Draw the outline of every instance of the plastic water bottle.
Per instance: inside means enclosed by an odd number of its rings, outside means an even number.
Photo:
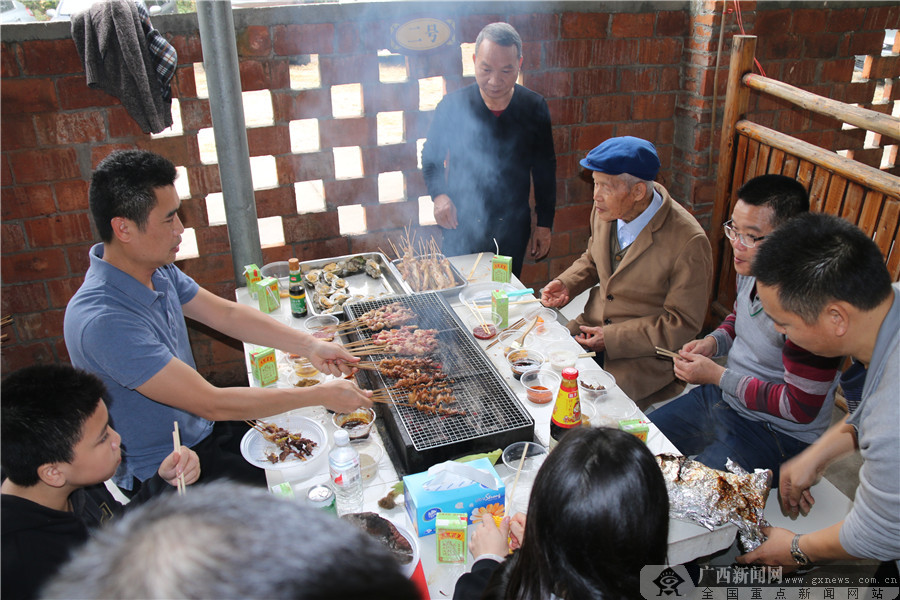
[[[359,453],[349,444],[349,435],[346,430],[340,429],[334,433],[335,446],[329,454],[329,463],[330,475],[335,494],[338,515],[362,512],[363,498],[363,487],[361,475]]]

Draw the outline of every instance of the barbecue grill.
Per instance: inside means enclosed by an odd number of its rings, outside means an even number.
[[[457,400],[451,407],[465,411],[463,416],[446,416],[422,413],[411,406],[383,405],[383,421],[391,443],[402,464],[397,467],[405,474],[423,471],[434,464],[472,453],[491,451],[517,441],[532,441],[534,437],[534,421],[479,346],[469,336],[454,312],[438,292],[430,292],[399,298],[385,298],[353,303],[343,306],[348,319],[355,319],[368,311],[397,301],[417,313],[416,325],[420,328],[437,330],[438,349],[433,358],[442,363],[443,370],[453,381],[453,393]],[[393,381],[376,371],[361,371],[358,375],[362,386],[372,390],[390,387]],[[390,390],[393,402],[408,403],[407,391]],[[372,333],[363,327],[352,332],[360,340],[371,338]],[[371,356],[374,361],[394,355],[380,354]]]

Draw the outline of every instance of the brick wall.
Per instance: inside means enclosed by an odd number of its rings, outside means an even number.
[[[635,135],[655,141],[664,164],[659,179],[708,227],[716,175],[710,167],[710,143],[717,148],[718,132],[712,132],[713,88],[722,3],[696,0],[688,2],[624,3],[565,2],[489,4],[489,15],[474,2],[314,5],[235,11],[235,20],[243,91],[270,90],[274,123],[247,130],[251,156],[274,156],[278,184],[255,192],[259,217],[282,216],[286,245],[264,248],[265,262],[293,257],[312,258],[387,248],[409,222],[418,223],[418,197],[428,194],[417,166],[416,141],[425,137],[432,113],[418,111],[418,79],[442,75],[448,92],[466,85],[459,46],[408,58],[408,83],[379,82],[377,52],[389,45],[391,25],[423,15],[453,19],[458,42],[471,43],[484,23],[506,19],[518,29],[525,43],[524,84],[548,98],[558,159],[558,205],[550,258],[525,265],[523,281],[537,288],[568,266],[587,244],[591,188],[576,162],[591,148],[610,136]],[[194,64],[203,61],[195,14],[154,18],[154,23],[176,47],[180,62],[172,85],[180,106],[183,134],[155,138],[142,134],[115,98],[88,88],[66,22],[4,26],[0,50],[2,230],[2,315],[13,315],[14,323],[3,328],[2,371],[33,363],[68,359],[60,331],[66,303],[80,284],[87,266],[87,250],[96,239],[87,211],[87,181],[94,166],[113,149],[139,147],[162,153],[185,169],[191,193],[183,200],[182,221],[196,232],[199,255],[178,264],[206,288],[226,298],[234,297],[233,268],[225,225],[209,225],[206,196],[221,191],[217,165],[202,162],[197,132],[212,126],[208,101],[198,95]],[[741,2],[745,32],[760,35],[759,58],[768,75],[836,99],[870,105],[880,78],[887,99],[897,99],[897,62],[873,58],[864,79],[851,82],[854,55],[879,55],[885,28],[898,28],[900,9],[893,2],[829,3],[829,9],[808,8],[814,3]],[[829,149],[876,155],[864,147],[865,132],[845,131],[829,119],[786,111],[779,102],[766,101],[750,107],[763,121]],[[192,344],[200,371],[216,384],[246,383],[240,345],[192,324]],[[360,83],[365,101],[361,117],[336,119],[331,115],[331,85]],[[320,150],[301,154],[291,153],[289,122],[310,117],[319,121]],[[292,57],[318,54],[321,88],[292,89],[289,72]],[[321,179],[327,203],[324,212],[297,214],[294,182]],[[331,148],[357,145],[362,155],[363,177],[336,179]],[[382,146],[376,143],[376,114],[403,110],[404,142]],[[377,174],[401,170],[405,180],[405,201],[378,203]],[[338,207],[361,204],[369,230],[364,235],[340,236]],[[725,45],[719,62],[718,109],[721,115],[731,35],[735,32],[736,14],[725,14]],[[441,237],[438,227],[420,227],[420,235]]]

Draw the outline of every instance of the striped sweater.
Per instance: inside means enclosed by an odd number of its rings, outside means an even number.
[[[831,409],[821,410],[823,406],[830,406],[838,379],[838,369],[841,359],[822,357],[811,353],[796,345],[777,332],[772,321],[764,311],[756,293],[755,277],[738,276],[734,310],[716,330],[710,334],[717,342],[716,357],[727,355],[726,370],[719,383],[724,398],[733,409],[749,420],[767,421],[777,430],[808,443],[814,442],[830,424]]]

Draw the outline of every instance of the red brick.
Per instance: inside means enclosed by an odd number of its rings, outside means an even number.
[[[882,30],[900,27],[900,6],[894,5],[888,6],[877,6],[868,8],[863,26],[863,29],[873,29]]]
[[[70,269],[68,275],[72,273],[82,274],[87,272],[90,263],[89,254],[89,250],[94,245],[93,241],[86,244],[74,245],[64,248],[66,256]]]
[[[268,60],[264,61],[246,60],[240,62],[240,69],[241,87],[243,91],[249,91],[290,88],[289,70],[287,60],[281,60]]]
[[[25,238],[24,233],[20,224],[8,224],[4,223],[2,226],[2,233],[0,233],[0,248],[4,254],[9,253],[19,252],[26,249]]]
[[[821,79],[822,82],[845,82],[850,81],[854,66],[854,62],[853,58],[846,58],[835,60],[822,62]]]
[[[81,276],[50,280],[46,283],[49,292],[50,304],[53,308],[65,308],[72,297],[82,284],[85,278]]]
[[[89,185],[87,181],[83,180],[70,180],[72,181],[57,182],[53,184],[53,187],[56,198],[56,204],[60,212],[67,212],[88,209],[88,195]]]
[[[564,12],[561,17],[562,30],[561,35],[562,38],[578,38],[595,39],[601,37],[606,37],[610,15],[607,13],[586,13]]]
[[[881,79],[892,78],[900,76],[900,55],[892,56],[866,56],[863,72],[863,77],[870,79]]]
[[[296,243],[292,244],[292,255],[298,258],[302,261],[315,259],[324,257],[341,256],[351,253],[349,238],[337,236],[329,239]]]
[[[565,40],[561,41],[552,41],[545,44],[545,66],[548,68],[584,68],[592,65],[592,46],[593,42],[590,40]]]
[[[409,225],[409,223],[418,223],[418,202],[414,201],[408,202],[398,202],[386,204],[365,205],[365,211],[367,227],[367,231],[376,231],[388,229],[395,229]]]
[[[550,72],[530,73],[525,75],[524,80],[525,86],[545,97],[567,97],[572,95],[572,86],[573,76],[572,72],[552,71]]]
[[[12,171],[18,185],[22,184],[73,178],[81,176],[77,161],[77,155],[74,148],[61,148],[57,149],[45,149],[41,151],[29,151],[21,152],[10,155]]]
[[[220,225],[216,226],[200,227],[195,229],[199,255],[203,255],[230,252],[230,241],[228,235],[228,229],[227,225]]]
[[[237,49],[239,57],[244,56],[251,56],[255,57],[268,56],[271,51],[272,45],[268,27],[262,26],[249,26],[240,31],[236,37]]]
[[[606,66],[615,65],[626,65],[637,64],[639,57],[639,40],[611,39],[602,39],[594,41],[592,65]]]
[[[659,73],[657,69],[651,68],[640,68],[636,69],[622,69],[618,70],[619,80],[616,90],[622,92],[628,93],[649,92],[654,92],[659,89],[658,78]]]
[[[610,122],[623,121],[632,118],[632,101],[634,96],[630,94],[618,95],[594,96],[587,99],[585,123]]]
[[[101,161],[115,151],[122,150],[130,150],[134,149],[134,145],[123,143],[106,144],[98,145],[92,145],[90,149],[91,151],[91,168],[94,170]]]
[[[864,103],[872,100],[877,83],[873,80],[868,81],[854,82],[847,83],[844,87],[843,102],[858,104]]]
[[[323,148],[351,146],[367,146],[376,144],[376,132],[372,118],[365,117],[354,118],[320,119],[319,126],[320,143]]]
[[[297,212],[296,203],[293,192],[293,186],[282,186],[263,190],[258,190],[254,192],[256,203],[257,217],[261,218],[294,214]]]
[[[454,48],[444,47],[444,48],[411,57],[409,61],[409,73],[411,79],[417,79],[440,76],[450,79],[462,77],[462,65],[459,48]],[[340,83],[349,81],[360,81],[365,82],[378,80],[377,60],[373,58],[369,60],[365,60],[365,64],[358,65],[359,72],[353,80],[343,77],[336,82]],[[340,69],[348,61],[344,60],[335,64],[334,68]],[[523,53],[527,51],[527,46],[523,46]],[[326,79],[323,70],[323,84]],[[522,65],[527,69],[528,65]]]
[[[757,45],[757,56],[761,61],[766,60],[780,60],[787,56],[792,57],[799,57],[802,44],[801,39],[794,35],[777,33],[766,35],[766,43]]]
[[[404,110],[418,110],[418,82],[381,84],[365,88],[365,104],[367,112],[377,113]]]
[[[193,98],[197,96],[195,73],[193,64],[176,67],[175,75],[171,81],[173,96],[179,99],[182,103],[185,98]]]
[[[0,75],[4,79],[18,77],[20,73],[16,60],[14,51],[10,45],[6,43],[0,43]]]
[[[182,127],[185,132],[194,131],[212,127],[212,121],[209,104],[209,101],[205,99],[193,100],[188,99],[180,101],[180,106],[182,117]]]
[[[542,55],[543,42],[523,42],[523,60],[521,69],[525,72],[531,72],[541,70],[544,66],[541,61]],[[461,69],[458,73],[455,69],[453,73],[454,78],[461,77]],[[471,79],[464,82],[469,83]]]
[[[403,171],[417,170],[417,160],[415,144],[407,143],[405,144],[395,144],[363,149],[363,172],[368,173],[378,173],[398,170]]]
[[[792,85],[797,85],[802,86],[810,84],[819,80],[816,73],[817,61],[808,60],[806,61],[792,61],[784,66],[784,70],[781,76],[781,80]],[[849,73],[845,81],[850,81]],[[849,63],[852,68],[852,58]]]
[[[279,175],[279,183],[283,184],[304,181],[334,179],[334,163],[332,151],[314,153],[305,153],[301,155],[292,155],[284,157],[276,157],[276,165]],[[290,176],[291,180],[283,180]]]
[[[607,124],[599,124],[597,125],[585,125],[577,128],[573,137],[573,149],[585,154],[590,150],[605,140],[615,136],[615,125]]]
[[[832,58],[838,54],[838,47],[842,38],[842,34],[832,34],[820,33],[817,35],[807,35],[802,37],[803,47],[803,56],[807,58]]]
[[[340,237],[338,214],[334,212],[310,213],[302,215],[294,215],[282,217],[286,243],[293,243]]]
[[[576,231],[590,226],[588,224],[591,214],[593,204],[584,204],[557,208],[554,221],[554,231]]]
[[[515,28],[524,41],[542,41],[556,38],[559,26],[559,20],[556,13],[534,13],[510,14],[508,21]]]
[[[209,194],[223,191],[222,190],[218,165],[195,165],[187,167],[187,171],[189,186],[193,196],[198,197],[204,197]]]
[[[28,116],[17,115],[13,116],[3,116],[0,120],[0,144],[5,152],[29,148],[34,148],[37,144],[37,139],[35,131],[33,118]]]
[[[578,99],[571,98],[569,99],[548,99],[547,103],[551,114],[551,120],[554,126],[569,124],[581,123],[583,116],[583,102]]]
[[[757,12],[755,26],[752,30],[746,31],[750,34],[765,37],[780,34],[785,31],[789,30],[789,25],[791,21],[791,15],[792,11],[788,9],[782,9],[778,10],[761,10]]]
[[[847,32],[859,30],[862,26],[866,10],[864,6],[857,8],[849,8],[838,10],[827,10],[826,30],[834,32]]]
[[[655,18],[655,13],[621,13],[612,15],[611,37],[630,38],[634,37],[643,38],[652,37]]]
[[[232,279],[234,278],[233,262],[230,253],[222,253],[213,255],[205,255],[195,258],[188,259],[183,262],[182,270],[202,285],[208,283],[214,283]]]
[[[676,64],[681,62],[682,56],[683,43],[681,39],[675,38],[666,38],[654,39],[647,39],[641,40],[639,63],[650,65],[665,64]]]
[[[34,120],[39,144],[44,145],[67,145],[99,141],[106,138],[106,126],[101,110],[95,110],[73,113],[53,113],[37,115]]]
[[[193,35],[170,35],[166,36],[168,40],[176,50],[178,55],[179,64],[200,63],[203,61],[202,48],[199,31],[195,31]]]
[[[50,307],[47,291],[44,282],[34,282],[13,286],[5,285],[1,303],[3,315],[16,314],[45,310]],[[2,330],[6,332],[7,328]]]
[[[246,128],[250,156],[260,156],[286,154],[291,151],[291,146],[288,126],[281,125],[279,126]]]
[[[324,88],[320,89],[299,91],[293,98],[289,108],[286,120],[296,120],[310,118],[319,118],[324,115],[330,115],[332,111],[331,102],[330,90]]]
[[[685,11],[662,11],[657,13],[656,18],[656,35],[661,37],[672,36],[683,36],[687,33],[688,25],[688,13]]]
[[[56,214],[47,218],[29,220],[25,222],[25,229],[31,247],[46,247],[59,246],[87,241],[92,239],[92,234],[90,226],[90,221],[86,213]]]
[[[368,29],[370,24],[361,24],[354,22],[344,22],[336,24],[336,53],[341,54],[347,54],[360,53],[367,49],[377,51],[383,47],[383,43],[377,47],[366,46],[365,41],[372,41],[372,35],[363,35],[360,29],[364,30]],[[387,39],[382,36],[382,40]],[[389,37],[390,32],[387,31]]]
[[[811,35],[819,35],[826,27],[827,14],[821,7],[814,9],[792,9],[791,32],[800,34]]]
[[[168,137],[136,139],[135,144],[139,149],[146,150],[162,155],[171,161],[176,165],[185,165],[196,164],[199,160],[199,150],[192,151],[190,140],[186,137],[179,136],[177,137]]]
[[[284,25],[273,27],[273,48],[276,55],[287,56],[302,54],[329,54],[333,52],[334,25],[326,23],[322,24]]]
[[[653,95],[635,95],[634,100],[634,106],[633,119],[638,120],[649,120],[670,119],[674,117],[674,112],[676,97],[674,94],[657,94]]]
[[[0,91],[0,111],[4,116],[25,113],[33,113],[46,112],[58,110],[59,106],[52,80],[48,79],[4,79]]]
[[[628,135],[641,138],[646,140],[653,141],[658,139],[658,124],[654,122],[639,122],[634,121],[616,124],[615,135],[620,136]],[[662,159],[662,148],[657,148],[661,161]]]
[[[616,77],[617,73],[615,69],[590,68],[585,70],[580,71],[574,76],[572,95],[579,96],[590,96],[612,92],[615,88]]]
[[[15,344],[14,348],[6,349],[5,347],[2,356],[2,372],[9,373],[34,364],[48,364],[57,362],[53,349],[52,344],[45,342],[39,342],[30,344]]]
[[[550,249],[548,253],[548,257],[557,257],[565,255],[569,253],[571,233],[569,232],[553,232],[551,240]]]
[[[355,178],[344,180],[332,180],[323,182],[324,192],[327,208],[332,209],[341,206],[355,204],[378,204],[377,178]]]
[[[549,261],[545,260],[537,263],[532,262],[527,256],[524,262],[520,279],[524,284],[530,287],[539,288],[548,281]]]
[[[41,280],[69,275],[63,251],[57,248],[34,251],[11,255],[2,255],[2,266],[4,289],[10,284],[15,283]]]
[[[854,55],[872,55],[870,54],[880,55],[884,40],[884,32],[883,31],[859,31],[853,32],[850,43],[849,52]]]
[[[72,39],[62,40],[33,40],[20,43],[19,46],[24,75],[56,75],[83,72],[84,68]]]
[[[107,109],[109,129],[109,138],[131,137],[143,135],[142,130],[135,120],[130,116],[125,108],[120,106],[114,106]]]
[[[88,87],[83,76],[73,76],[55,79],[59,97],[59,108],[66,110],[72,110],[117,105],[121,102],[115,97],[102,91]]]

